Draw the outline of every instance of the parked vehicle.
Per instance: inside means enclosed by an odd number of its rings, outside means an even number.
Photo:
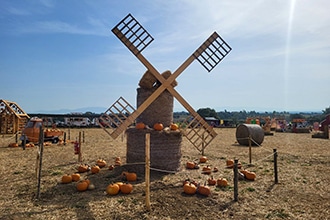
[[[66,126],[73,127],[86,127],[90,126],[91,123],[89,118],[85,117],[65,117],[64,119],[64,123]]]
[[[37,117],[32,117],[28,122],[22,132],[20,139],[23,142],[25,138],[26,143],[30,142],[34,143],[38,143],[39,141],[40,131],[40,127],[42,127],[44,132],[44,141],[51,141],[52,143],[56,143],[59,141],[59,137],[65,133],[61,130],[54,127],[52,128],[44,128],[43,120],[42,119]]]

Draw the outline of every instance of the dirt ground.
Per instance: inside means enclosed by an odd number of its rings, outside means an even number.
[[[132,193],[127,195],[121,194],[114,196],[106,195],[105,190],[108,184],[122,180],[121,173],[126,170],[125,166],[118,167],[111,171],[106,168],[102,168],[100,173],[96,174],[85,173],[94,185],[96,189],[83,192],[78,192],[75,187],[75,183],[61,184],[62,175],[76,172],[78,164],[78,157],[74,153],[72,144],[44,146],[40,194],[40,198],[36,200],[37,192],[36,164],[37,152],[37,147],[24,149],[19,147],[11,148],[7,145],[15,140],[14,136],[0,136],[0,169],[1,174],[0,185],[0,219],[135,219],[330,219],[330,172],[330,139],[313,139],[310,134],[276,133],[272,136],[266,136],[261,147],[252,147],[252,165],[249,164],[249,148],[237,145],[235,135],[236,128],[220,128],[215,131],[219,134],[205,150],[205,154],[208,158],[207,165],[218,167],[219,171],[211,174],[216,178],[223,177],[229,179],[229,186],[224,188],[211,186],[212,194],[207,197],[197,194],[189,196],[183,193],[182,181],[188,178],[203,184],[210,176],[201,173],[201,169],[188,170],[184,167],[187,161],[198,160],[201,155],[184,137],[182,145],[181,170],[175,173],[161,173],[153,171],[151,175],[151,211],[147,210],[145,204],[145,183],[143,175],[138,175],[138,180],[133,183],[134,188]],[[121,136],[114,140],[102,129],[70,129],[70,139],[75,140],[80,132],[84,133],[83,154],[83,162],[92,165],[100,158],[105,159],[109,164],[113,164],[115,157],[121,157],[124,165],[126,158],[126,141],[125,136]],[[226,168],[226,159],[238,158],[244,168],[254,171],[257,175],[256,181],[238,181],[238,201],[234,202],[233,170]],[[273,149],[277,149],[278,155],[278,171],[279,183],[274,185],[274,174]]]

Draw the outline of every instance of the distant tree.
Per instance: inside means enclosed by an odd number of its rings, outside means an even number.
[[[325,110],[322,110],[323,114],[326,115],[330,114],[330,105],[327,109],[326,107]]]
[[[305,119],[305,117],[301,114],[291,114],[290,117],[291,122],[293,119]]]
[[[207,117],[213,117],[218,118],[218,115],[214,109],[208,108],[201,108],[197,110],[197,112],[200,116],[204,118]]]

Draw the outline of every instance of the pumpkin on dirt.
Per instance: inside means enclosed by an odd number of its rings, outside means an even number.
[[[255,180],[256,176],[257,175],[253,172],[246,170],[241,170],[240,172],[244,174],[244,177],[248,180]]]
[[[211,194],[211,190],[210,187],[205,184],[204,185],[200,185],[198,188],[198,190],[197,190],[199,194],[206,196],[209,196]]]
[[[78,169],[79,174],[80,173],[83,173],[89,171],[90,169],[89,165],[85,164],[80,164],[77,169]]]
[[[122,162],[121,163],[121,158],[120,157],[116,157],[115,160],[115,166],[121,166]]]
[[[217,181],[217,186],[224,187],[228,186],[228,182],[226,178],[219,178]]]
[[[89,183],[85,180],[81,180],[83,181],[79,181],[76,185],[76,189],[80,192],[86,191],[88,189]]]
[[[196,193],[197,189],[197,188],[194,184],[190,183],[186,183],[183,187],[184,193],[189,194],[187,195],[192,195]]]
[[[158,122],[159,123],[155,123],[153,127],[154,129],[154,130],[158,131],[162,131],[164,127],[162,123]]]
[[[71,175],[72,179],[72,181],[76,182],[80,180],[80,174],[79,173],[75,173]]]
[[[122,175],[127,181],[132,182],[137,180],[137,174],[133,172],[123,172]]]
[[[234,166],[234,160],[230,159],[226,160],[226,167],[229,168],[233,168]]]
[[[210,166],[205,166],[204,168],[203,166],[202,172],[203,174],[207,174],[207,175],[211,174],[212,170]]]
[[[61,180],[63,184],[64,182],[66,184],[67,183],[71,183],[72,182],[72,178],[71,175],[67,174],[63,175]]]
[[[18,143],[11,143],[7,146],[10,147],[18,147],[19,146]]]
[[[100,171],[100,167],[97,165],[93,165],[91,168],[91,172],[94,174],[101,172]]]
[[[106,193],[110,195],[117,195],[119,192],[120,188],[118,184],[117,184],[112,183],[108,185],[106,189]]]
[[[186,168],[189,169],[193,169],[200,168],[197,166],[199,165],[194,162],[190,161],[189,160],[186,164]]]
[[[208,177],[208,185],[216,185],[217,181],[217,180],[213,178],[213,177],[212,175],[209,179]]]
[[[98,159],[96,162],[97,165],[101,168],[105,167],[107,164],[105,160],[103,159]]]
[[[120,186],[120,191],[125,194],[127,194],[131,193],[133,189],[133,185],[129,183],[125,183]]]
[[[199,160],[201,164],[202,163],[206,163],[208,159],[206,156],[201,156]]]
[[[140,122],[136,124],[135,128],[138,129],[144,129],[146,127],[144,123],[142,122]]]

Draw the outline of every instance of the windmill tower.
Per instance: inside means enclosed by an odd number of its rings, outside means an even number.
[[[130,13],[124,18],[111,30],[122,42],[138,59],[146,68],[147,70],[141,79],[137,91],[137,110],[124,99],[121,96],[99,119],[104,130],[113,138],[117,138],[122,132],[126,131],[127,135],[127,163],[144,162],[145,137],[145,133],[151,133],[150,148],[151,166],[161,169],[172,170],[178,170],[180,165],[182,136],[185,136],[195,148],[201,152],[207,147],[217,134],[174,88],[177,84],[176,79],[195,59],[209,72],[231,51],[231,47],[215,32],[191,55],[173,73],[166,71],[161,74],[141,53],[154,39],[140,24]],[[170,125],[173,120],[173,104],[174,98],[183,105],[190,115],[187,119],[186,124],[186,129],[182,132],[175,132],[155,131],[151,129],[139,130],[128,127],[135,122],[142,122],[152,128],[154,123],[161,122],[165,127]]]

